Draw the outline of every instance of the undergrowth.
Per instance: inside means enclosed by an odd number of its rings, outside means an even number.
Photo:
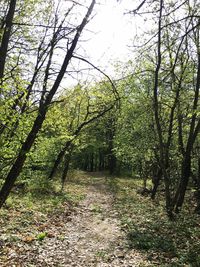
[[[127,249],[132,249],[140,251],[146,258],[150,264],[149,266],[163,266],[179,267],[185,266],[200,267],[200,217],[194,214],[192,210],[185,206],[181,214],[177,217],[175,221],[169,221],[164,208],[164,199],[158,198],[154,202],[148,197],[144,197],[137,193],[138,186],[142,187],[142,181],[135,179],[131,179],[108,177],[104,180],[103,175],[96,177],[92,174],[88,175],[81,172],[76,172],[67,182],[64,191],[61,192],[61,188],[60,181],[57,179],[50,181],[41,175],[36,176],[30,179],[22,179],[18,181],[13,190],[5,205],[0,211],[0,222],[1,232],[0,245],[4,243],[8,245],[18,242],[32,242],[34,239],[41,243],[54,234],[48,231],[47,221],[51,225],[53,217],[56,224],[59,216],[64,216],[70,214],[71,208],[82,200],[86,194],[86,188],[91,185],[99,187],[106,180],[109,190],[113,193],[115,201],[115,207],[118,212],[122,229],[126,232],[127,242]],[[100,213],[101,210],[97,204],[90,208],[95,213]]]
[[[81,185],[73,183],[69,181],[63,191],[60,190],[61,188],[60,182],[57,177],[56,179],[51,181],[41,174],[30,179],[23,178],[19,180],[14,187],[6,203],[0,211],[0,249],[2,244],[5,244],[17,242],[20,240],[25,240],[28,242],[36,239],[39,240],[43,240],[46,235],[46,232],[42,233],[40,227],[48,223],[52,216],[56,218],[65,214],[70,215],[73,208],[78,203],[86,196],[85,188]]]
[[[119,214],[122,228],[126,231],[128,247],[130,249],[135,249],[143,252],[151,263],[151,266],[185,266],[200,267],[200,217],[194,214],[192,210],[185,206],[181,214],[177,217],[175,221],[169,221],[164,208],[164,200],[161,198],[157,198],[154,202],[148,197],[141,196],[137,191],[138,186],[141,186],[141,181],[136,179],[129,179],[118,178],[114,179],[107,179],[108,186],[115,196],[115,207]]]

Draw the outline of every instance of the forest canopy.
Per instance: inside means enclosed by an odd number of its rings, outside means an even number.
[[[146,190],[153,200],[159,192],[164,192],[166,212],[171,219],[181,210],[188,190],[196,197],[192,207],[196,212],[200,212],[200,173],[199,140],[200,120],[199,99],[200,77],[200,3],[196,0],[191,1],[153,0],[135,1],[133,8],[124,14],[130,21],[138,17],[143,20],[145,29],[133,36],[128,45],[132,52],[132,58],[125,62],[111,62],[115,67],[115,74],[110,77],[106,70],[94,64],[81,47],[85,41],[81,39],[89,24],[93,24],[93,15],[98,1],[30,1],[2,0],[0,15],[0,120],[0,172],[1,178],[0,207],[4,204],[15,183],[21,181],[27,182],[35,176],[39,180],[41,175],[51,180],[59,176],[63,188],[66,182],[69,169],[79,169],[87,171],[107,171],[112,175],[127,175],[142,179]],[[73,85],[69,85],[68,79],[73,79]],[[151,180],[151,187],[147,185],[147,180]],[[121,4],[123,1],[116,1],[117,6]]]

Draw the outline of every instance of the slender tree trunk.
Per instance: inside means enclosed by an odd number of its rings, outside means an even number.
[[[88,155],[85,155],[84,166],[84,171],[87,171],[88,169],[89,162]]]
[[[195,209],[195,212],[199,214],[200,214],[200,156],[198,159],[198,168],[197,179],[196,183],[197,181],[197,190],[196,194],[197,206]]]
[[[71,156],[73,151],[73,146],[74,148],[73,144],[69,149],[68,153],[65,155],[64,167],[61,180],[62,184],[62,189],[63,191],[66,180],[69,169],[69,165],[71,160]]]
[[[9,9],[6,18],[5,23],[4,30],[1,42],[0,51],[0,85],[2,85],[2,78],[3,80],[5,66],[7,54],[9,41],[11,32],[12,24],[15,11],[16,4],[16,0],[11,0],[9,5]],[[3,89],[1,88],[0,88],[1,91]]]
[[[154,201],[156,195],[159,184],[162,177],[162,170],[160,169],[158,169],[157,173],[156,173],[154,178],[153,176],[153,184],[154,184],[151,195],[151,197]]]
[[[108,136],[108,164],[109,172],[111,175],[115,172],[116,166],[116,158],[113,152],[113,150],[114,144],[113,146],[115,131],[115,118],[111,118],[109,121]]]
[[[99,171],[103,171],[104,169],[104,155],[103,151],[99,149],[99,162],[98,169]]]
[[[56,159],[52,168],[49,176],[48,179],[52,179],[54,177],[59,165],[60,165],[61,162],[63,158],[65,153],[65,149],[62,149],[59,153]]]
[[[114,174],[114,173],[116,169],[116,158],[114,154],[113,156],[113,153],[109,155],[109,171],[111,175]]]
[[[98,169],[97,167],[98,165],[98,155],[95,151],[95,162],[94,167],[95,173]]]
[[[185,195],[189,180],[191,171],[191,157],[190,155],[186,155],[183,161],[182,166],[181,180],[179,185],[178,192],[178,196],[176,202],[175,212],[178,213],[179,213],[183,204]]]
[[[63,158],[66,152],[69,148],[71,144],[72,141],[68,141],[63,148],[59,153],[55,161],[49,176],[48,179],[52,179],[54,176],[58,168],[58,167],[62,161]]]
[[[162,39],[161,41],[162,29],[162,14],[164,2],[164,0],[160,0],[160,9],[159,13],[158,30],[158,36],[157,53],[157,57],[158,57],[155,71],[154,88],[153,92],[154,100],[154,115],[156,124],[156,128],[158,136],[159,142],[159,146],[160,156],[159,161],[160,167],[162,170],[164,179],[165,187],[166,211],[170,219],[174,218],[173,217],[171,204],[170,187],[170,182],[166,167],[167,167],[165,163],[165,149],[163,139],[163,135],[162,130],[159,113],[158,89],[159,81],[159,73],[161,65],[162,58],[161,53],[161,45]]]
[[[90,158],[89,156],[90,160],[90,171],[93,172],[94,170],[94,153],[92,153],[94,152],[90,153]]]
[[[6,60],[7,55],[8,47],[11,31],[13,20],[14,15],[16,6],[16,0],[11,0],[9,5],[9,9],[5,20],[5,24],[3,30],[3,35],[1,40],[0,51],[0,94],[2,93],[2,89],[4,73]],[[6,128],[6,124],[0,126],[0,136]]]

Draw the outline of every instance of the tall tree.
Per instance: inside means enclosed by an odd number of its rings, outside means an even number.
[[[46,81],[46,75],[44,79],[44,84],[39,106],[38,113],[32,127],[25,140],[13,165],[10,170],[2,187],[0,193],[0,208],[4,204],[15,182],[21,171],[27,156],[27,154],[30,150],[34,142],[39,131],[40,130],[45,119],[46,114],[54,96],[57,91],[66,71],[66,70],[73,55],[73,53],[76,47],[82,32],[87,23],[92,11],[95,4],[95,0],[93,0],[90,5],[85,16],[84,17],[80,25],[76,29],[76,31],[73,40],[72,40],[64,58],[62,65],[56,78],[52,86],[48,92],[45,85]],[[57,36],[56,32],[55,32],[52,39],[51,48],[53,49],[55,44],[55,40]],[[49,63],[46,67],[46,74],[48,77],[49,65],[51,62],[52,57],[50,53],[49,59]]]

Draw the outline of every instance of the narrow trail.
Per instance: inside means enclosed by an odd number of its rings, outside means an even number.
[[[11,256],[10,266],[22,266],[26,267],[39,266],[43,267],[47,266],[66,267],[122,267],[144,266],[144,259],[139,252],[132,250],[128,250],[126,242],[125,234],[121,229],[119,220],[116,212],[113,207],[113,203],[114,199],[112,194],[106,190],[105,181],[103,178],[96,178],[94,184],[87,187],[87,193],[86,197],[73,211],[69,216],[64,216],[56,218],[57,224],[55,233],[55,222],[53,226],[54,235],[50,238],[46,238],[38,247],[38,244],[32,245],[27,245],[27,249],[22,249],[20,254]],[[16,257],[18,257],[18,264],[14,265]],[[51,231],[51,225],[48,231]]]

